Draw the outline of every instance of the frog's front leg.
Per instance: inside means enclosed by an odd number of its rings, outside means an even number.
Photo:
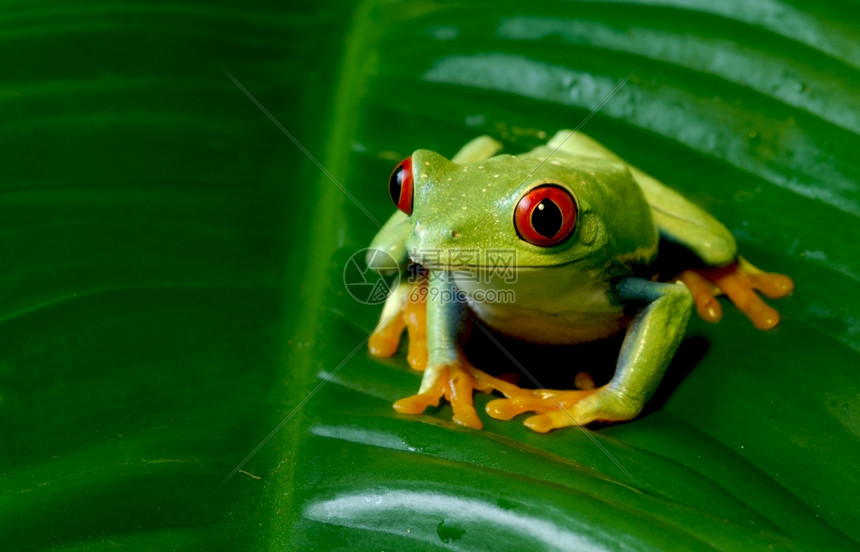
[[[467,306],[459,291],[452,283],[450,274],[440,271],[430,273],[426,303],[427,337],[428,360],[418,394],[397,401],[393,406],[399,413],[420,414],[429,406],[437,406],[442,396],[450,402],[454,411],[453,419],[456,423],[481,430],[482,426],[473,405],[473,392],[476,388],[475,376],[483,375],[470,365],[466,359],[460,344],[460,334],[466,320]]]
[[[584,425],[594,421],[626,421],[638,415],[657,387],[684,333],[693,305],[691,294],[684,285],[661,283],[630,277],[619,281],[616,287],[617,296],[624,304],[644,305],[634,317],[627,331],[620,353],[615,374],[610,382],[600,388],[568,391],[532,390],[514,390],[498,389],[509,398],[492,401],[487,405],[487,411],[493,418],[508,419],[522,412],[534,412],[538,414],[525,419],[525,425],[535,431],[543,433],[552,429],[575,425]]]
[[[409,340],[407,359],[413,369],[423,372],[427,363],[426,334],[426,306],[427,284],[426,277],[410,278],[403,275],[397,287],[386,300],[379,324],[369,338],[368,346],[371,356],[388,357],[396,353],[404,330],[408,333]]]

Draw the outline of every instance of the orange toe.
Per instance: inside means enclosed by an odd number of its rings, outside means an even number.
[[[371,355],[379,357],[387,357],[391,356],[397,351],[399,344],[401,335],[406,326],[401,316],[395,315],[390,321],[381,328],[373,332],[368,342],[368,348]]]
[[[468,370],[458,366],[454,366],[450,371],[450,375],[448,384],[445,388],[445,397],[451,404],[454,411],[453,422],[476,429],[482,429],[482,424],[478,417],[473,404],[474,379]]]
[[[775,309],[769,306],[756,297],[747,308],[743,309],[743,311],[757,329],[765,330],[770,329],[778,325],[780,321],[780,315]]]
[[[409,293],[403,315],[403,319],[409,335],[409,347],[407,359],[412,368],[422,372],[426,367],[428,357],[426,339],[426,280],[413,285],[413,291]]]
[[[719,292],[713,288],[716,287],[707,280],[698,272],[693,270],[685,270],[679,275],[678,280],[682,282],[690,291],[693,297],[698,313],[702,319],[708,322],[715,323],[719,321],[722,317],[722,309],[714,294]]]
[[[717,279],[716,283],[732,301],[752,322],[757,329],[770,329],[777,325],[780,319],[778,312],[763,302],[756,293],[748,276],[740,271],[734,271]]]
[[[794,289],[794,282],[789,276],[780,274],[770,273],[761,273],[757,274],[750,274],[749,276],[755,288],[762,292],[766,296],[770,298],[780,298],[789,295]]]
[[[435,396],[430,393],[423,393],[410,396],[396,401],[393,406],[396,411],[405,414],[421,414],[429,406],[438,406],[441,395]]]
[[[492,418],[507,421],[526,411],[509,399],[497,399],[487,403],[485,410]]]
[[[524,425],[530,429],[538,433],[546,433],[555,428],[552,417],[547,414],[540,414],[542,415],[531,416],[524,421]]]
[[[789,295],[794,289],[794,282],[789,276],[781,274],[765,272],[753,265],[743,257],[739,257],[737,265],[740,271],[746,274],[753,287],[769,298],[780,298]]]
[[[588,390],[595,389],[595,383],[592,377],[588,373],[584,372],[578,372],[575,377],[574,382],[575,387],[581,390]]]

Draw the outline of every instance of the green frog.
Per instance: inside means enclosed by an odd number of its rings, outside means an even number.
[[[487,415],[506,420],[530,411],[524,425],[538,432],[599,421],[626,421],[637,416],[656,389],[685,332],[693,308],[705,319],[716,323],[723,314],[717,296],[725,293],[758,328],[767,330],[779,322],[779,314],[760,299],[756,291],[773,298],[790,294],[794,284],[788,276],[763,272],[739,256],[733,236],[719,221],[672,189],[628,163],[596,141],[576,131],[562,130],[546,144],[520,155],[500,155],[501,144],[486,135],[469,142],[450,160],[429,150],[419,150],[397,165],[389,180],[389,194],[398,209],[374,238],[370,250],[388,252],[403,268],[399,284],[385,302],[380,324],[368,340],[371,355],[393,356],[405,329],[409,335],[409,363],[424,374],[418,393],[393,404],[398,413],[419,414],[445,397],[452,405],[455,423],[478,429],[483,426],[473,404],[473,391],[497,392],[505,396],[487,403]],[[469,321],[505,335],[531,342],[558,345],[579,344],[625,332],[614,377],[598,388],[586,372],[575,374],[569,390],[525,389],[473,367],[463,353],[463,331]],[[667,281],[657,281],[655,265],[661,238],[687,249],[702,262]]]

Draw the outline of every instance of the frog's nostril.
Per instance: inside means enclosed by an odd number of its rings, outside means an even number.
[[[461,235],[461,233],[457,231],[452,231],[451,233],[451,237],[455,239],[460,237]]]

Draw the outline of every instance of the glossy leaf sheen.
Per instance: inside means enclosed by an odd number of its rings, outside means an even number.
[[[5,3],[4,148],[0,338],[0,541],[14,549],[353,550],[856,549],[860,540],[858,329],[860,262],[856,253],[860,172],[860,16],[838,3],[650,1],[435,3],[421,1],[280,5]],[[393,210],[385,187],[392,167],[419,147],[450,155],[477,134],[492,134],[515,154],[587,119],[584,131],[709,209],[732,230],[744,255],[757,265],[795,277],[797,292],[775,303],[784,321],[774,332],[759,332],[729,304],[719,326],[694,320],[663,385],[644,415],[631,423],[541,434],[484,416],[483,432],[456,427],[447,406],[418,417],[396,415],[390,403],[417,390],[420,377],[407,367],[404,353],[384,362],[368,357],[365,341],[382,308],[355,302],[342,283],[343,268]],[[546,384],[569,381],[580,370],[611,373],[614,343],[551,350],[504,341],[505,346]],[[364,208],[360,209],[220,71],[228,69]],[[476,338],[468,352],[478,367],[506,371],[511,362],[491,344]],[[225,478],[290,413],[282,429],[226,482]]]

